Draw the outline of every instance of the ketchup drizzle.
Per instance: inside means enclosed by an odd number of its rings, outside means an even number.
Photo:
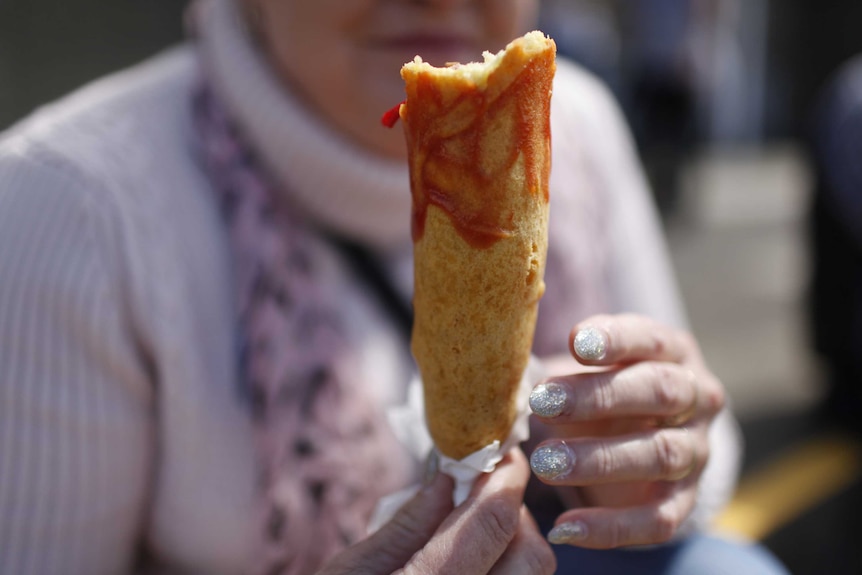
[[[400,115],[399,114],[401,105],[406,103],[406,98],[404,101],[396,105],[384,113],[381,118],[381,122],[385,127],[389,128],[393,128],[399,119]]]

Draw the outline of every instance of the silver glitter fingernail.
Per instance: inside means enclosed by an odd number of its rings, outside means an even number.
[[[568,544],[580,541],[586,539],[587,532],[585,524],[581,522],[574,522],[570,523],[564,523],[556,526],[548,533],[547,540],[553,544]]]
[[[571,449],[563,442],[557,444],[545,445],[538,448],[532,453],[530,460],[531,467],[535,474],[543,479],[550,480],[554,480],[559,479],[570,473],[575,462],[575,456]]]
[[[432,449],[427,458],[425,464],[425,468],[423,476],[423,486],[428,487],[434,482],[439,471],[439,456],[436,449]]]
[[[593,361],[603,360],[606,354],[607,342],[607,337],[603,331],[593,327],[587,327],[579,331],[576,336],[574,342],[574,349],[577,355],[583,359]]]
[[[532,391],[529,398],[529,404],[533,413],[544,418],[553,418],[562,414],[566,405],[567,397],[565,388],[560,384],[552,382],[538,384]]]

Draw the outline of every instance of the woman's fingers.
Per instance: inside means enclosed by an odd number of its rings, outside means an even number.
[[[691,418],[698,410],[700,397],[698,380],[693,371],[687,367],[673,363],[649,361],[635,364],[623,369],[559,377],[536,386],[530,395],[530,406],[534,414],[545,419],[547,423],[556,424],[627,417],[654,417],[680,424]]]
[[[452,495],[453,483],[450,477],[438,473],[435,478],[399,509],[393,518],[368,538],[340,553],[321,571],[319,575],[331,575],[351,573],[373,573],[388,574],[400,568],[420,549],[425,545],[452,510]]]
[[[494,472],[480,477],[467,501],[453,511],[423,548],[405,566],[404,573],[439,573],[444,574],[477,573],[488,573],[502,556],[521,529],[521,508],[524,492],[529,476],[529,469],[525,456],[518,450],[513,450],[498,466]]]
[[[491,570],[491,574],[496,575],[551,574],[556,571],[556,557],[539,530],[536,523],[525,506],[521,506],[521,518],[519,530],[504,554]]]
[[[570,335],[570,349],[577,360],[587,365],[610,365],[647,360],[681,362],[693,354],[699,353],[693,339],[685,332],[660,323],[647,317],[633,314],[595,316],[576,325]]]
[[[655,503],[631,508],[583,508],[566,512],[558,518],[555,526],[548,535],[548,540],[555,544],[571,544],[581,547],[597,549],[607,549],[625,546],[659,544],[667,542],[677,534],[680,528],[693,509],[696,501],[696,480],[692,479],[675,484],[668,484],[669,494]]]
[[[641,481],[677,481],[689,476],[705,465],[709,449],[705,429],[668,428],[621,437],[555,440],[544,441],[532,453],[530,463],[533,471],[543,482],[553,485],[565,485],[580,486]]]
[[[542,442],[531,455],[531,468],[543,482],[558,486],[584,486],[580,493],[594,506],[573,509],[560,516],[548,539],[555,543],[567,543],[598,549],[665,542],[675,535],[694,507],[699,479],[709,454],[708,425],[724,405],[724,390],[719,380],[706,368],[697,343],[689,333],[638,315],[599,315],[583,321],[572,330],[569,343],[573,358],[587,369],[573,375],[555,377],[533,389],[530,406],[556,437],[576,437]]]
[[[535,413],[551,424],[573,423],[634,417],[640,418],[655,417],[657,425],[679,425],[702,416],[712,417],[723,407],[725,398],[723,385],[705,366],[696,342],[688,332],[667,326],[643,316],[625,314],[595,316],[577,325],[569,337],[574,359],[594,368],[605,367],[607,371],[595,371],[553,378],[550,382],[537,386],[531,398],[531,406]]]
[[[396,516],[369,538],[338,555],[321,573],[334,575],[344,573],[377,573],[430,574],[493,573],[499,575],[522,573],[550,574],[554,572],[555,562],[553,553],[521,501],[529,476],[529,469],[524,453],[514,449],[492,473],[483,476],[477,481],[469,498],[458,508],[452,509],[452,481],[441,473],[397,512]]]

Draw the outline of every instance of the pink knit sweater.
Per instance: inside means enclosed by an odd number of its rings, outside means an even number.
[[[236,573],[245,567],[253,545],[256,484],[251,414],[237,393],[237,353],[229,238],[196,146],[189,105],[202,65],[229,113],[243,128],[277,182],[313,221],[370,245],[397,289],[409,300],[411,272],[406,166],[380,160],[341,140],[284,94],[238,23],[232,0],[211,0],[197,47],[185,46],[92,85],[39,112],[0,137],[0,540],[0,573],[113,573],[138,571]],[[613,100],[599,84],[576,67],[560,61],[552,112],[554,150],[551,189],[551,248],[535,350],[540,354],[565,350],[569,326],[589,313],[635,310],[678,325],[684,321],[656,216],[628,134]],[[407,345],[388,314],[356,278],[336,250],[309,231],[306,241],[339,302],[346,343],[355,355],[357,376],[372,383],[368,396],[381,407],[400,402],[413,367]],[[739,447],[727,414],[713,425],[713,457],[704,477],[696,519],[702,522],[728,498],[735,480]]]

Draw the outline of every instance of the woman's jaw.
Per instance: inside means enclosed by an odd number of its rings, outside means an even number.
[[[398,160],[406,158],[406,147],[401,129],[388,130],[381,125],[380,116],[406,97],[399,68],[417,55],[434,65],[481,60],[483,50],[497,50],[532,26],[535,18],[537,0],[430,0],[423,2],[403,0],[238,0],[244,2],[246,15],[265,52],[284,84],[296,94],[310,110],[347,139],[375,154]]]

